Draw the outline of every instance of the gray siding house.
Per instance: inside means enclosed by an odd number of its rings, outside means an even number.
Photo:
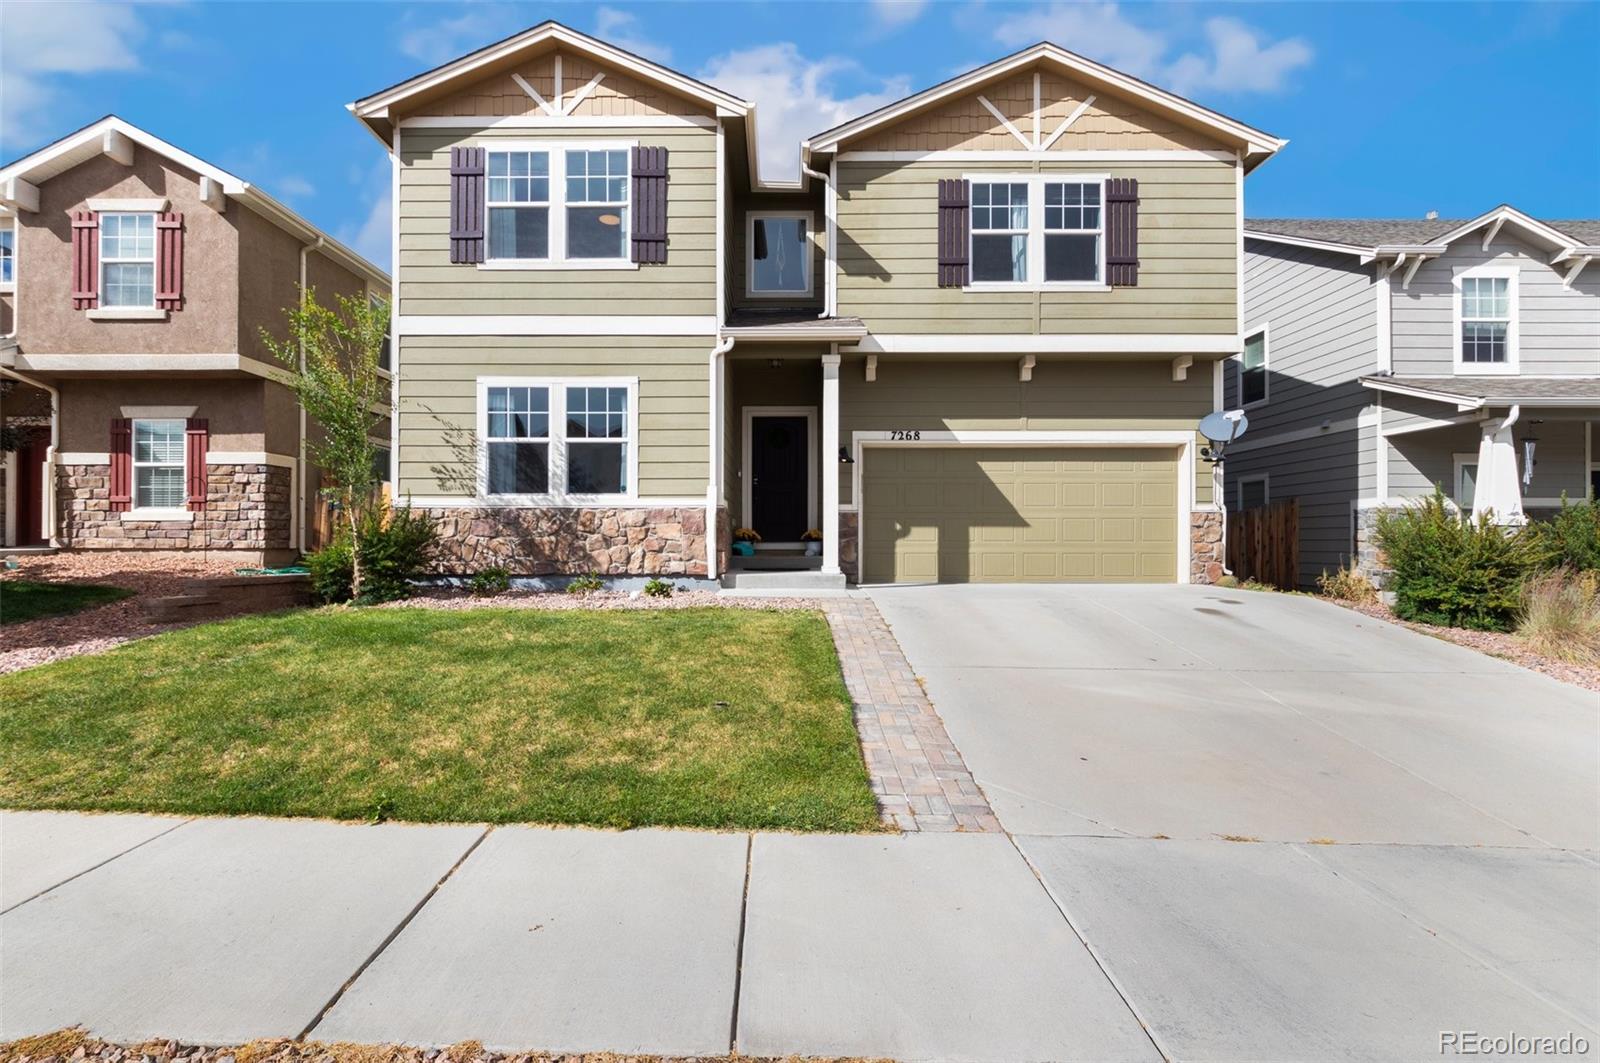
[[[1373,575],[1375,557],[1368,540],[1377,511],[1425,496],[1437,485],[1460,507],[1514,525],[1594,493],[1600,483],[1600,265],[1600,221],[1539,221],[1507,205],[1470,220],[1255,219],[1245,224],[1243,351],[1225,381],[1225,402],[1249,415],[1248,434],[1229,448],[1225,472],[1226,504],[1241,509],[1294,498],[1300,503],[1300,583],[1355,560]]]

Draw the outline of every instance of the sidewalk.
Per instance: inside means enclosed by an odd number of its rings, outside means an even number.
[[[4,812],[0,828],[0,1041],[81,1023],[97,1036],[126,1043],[156,1036],[216,1045],[278,1036],[442,1046],[472,1038],[495,1050],[607,1051],[670,1054],[855,1055],[918,1059],[1157,1059],[1152,1043],[1008,838],[1001,834],[923,833],[847,836],[386,825]]]

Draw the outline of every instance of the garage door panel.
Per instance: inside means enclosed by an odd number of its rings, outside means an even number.
[[[869,449],[863,471],[863,578],[869,581],[1174,581],[1177,568],[1177,466],[1175,450],[1157,453],[1141,449],[930,447]]]

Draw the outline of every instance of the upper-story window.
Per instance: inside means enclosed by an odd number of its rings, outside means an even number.
[[[0,229],[0,285],[8,286],[15,283],[15,231],[14,224],[8,223],[5,228]]]
[[[980,288],[1040,290],[1102,287],[1105,281],[1103,176],[1062,178],[1058,175],[1021,175],[1000,177],[971,176],[971,287]]]
[[[1456,367],[1461,373],[1515,371],[1517,360],[1517,268],[1513,267],[1482,267],[1456,275],[1457,358]]]
[[[624,147],[563,147],[554,145],[535,149],[487,151],[487,238],[486,259],[491,263],[542,265],[629,265],[629,151]]]
[[[155,307],[155,215],[151,213],[103,213],[99,217],[101,285],[101,307],[151,308]]]
[[[808,296],[812,294],[810,236],[812,217],[809,212],[752,212],[747,217],[747,296]]]
[[[1249,406],[1267,401],[1269,388],[1268,383],[1268,331],[1264,328],[1253,333],[1246,338],[1240,358],[1239,389],[1241,406]]]

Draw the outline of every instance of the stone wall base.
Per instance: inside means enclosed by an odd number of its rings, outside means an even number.
[[[1379,514],[1384,511],[1383,507],[1357,508],[1354,514],[1354,566],[1357,572],[1366,577],[1375,587],[1382,589],[1391,573],[1385,556],[1376,541],[1376,528]]]
[[[583,508],[439,507],[422,510],[438,522],[441,542],[439,569],[448,574],[466,574],[493,567],[505,568],[514,576],[577,575],[592,572],[600,576],[647,575],[704,577],[706,573],[706,510],[702,507],[605,507]]]
[[[191,520],[158,521],[125,519],[124,513],[111,511],[108,465],[64,465],[57,468],[58,536],[63,546],[70,549],[164,550],[234,550],[259,558],[283,556],[291,551],[291,469],[263,464],[227,465],[207,465],[207,500],[204,510],[193,513]]]
[[[1191,565],[1190,580],[1192,584],[1214,585],[1224,574],[1224,537],[1225,513],[1214,512],[1195,512],[1191,514]]]

